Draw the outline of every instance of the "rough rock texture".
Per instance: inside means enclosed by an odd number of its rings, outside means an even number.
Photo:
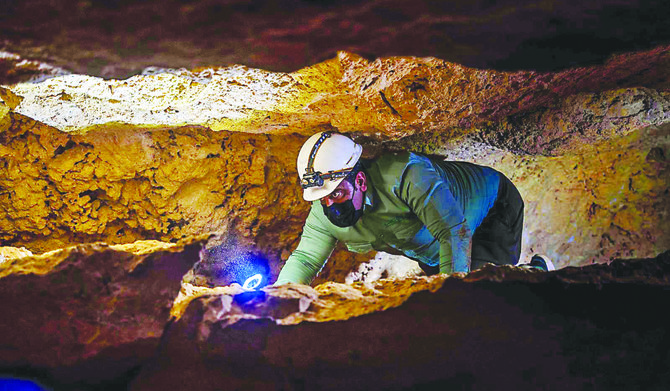
[[[226,388],[242,390],[286,389],[319,390],[402,390],[463,389],[474,390],[542,388],[547,390],[638,389],[661,390],[670,386],[668,344],[669,318],[658,314],[657,305],[669,299],[670,252],[655,259],[622,261],[579,268],[570,267],[549,273],[510,267],[489,267],[465,276],[420,278],[407,280],[381,280],[371,284],[342,285],[333,283],[313,288],[291,285],[270,289],[255,298],[215,294],[194,300],[180,319],[168,327],[159,352],[152,363],[145,366],[131,385],[131,391],[162,390],[179,383],[205,391]]]
[[[54,64],[77,73],[113,78],[125,78],[151,66],[192,68],[228,64],[239,64],[278,71],[292,71],[333,57],[337,50],[346,50],[363,54],[369,58],[393,56],[432,56],[473,67],[488,69],[532,69],[553,70],[600,62],[613,53],[646,49],[670,42],[670,30],[667,25],[670,9],[664,0],[595,0],[587,1],[531,0],[452,0],[448,1],[362,0],[351,1],[315,0],[187,0],[93,0],[83,1],[55,0],[32,0],[28,1],[5,1],[0,9],[0,49],[19,54],[23,57]]]
[[[524,72],[503,72],[470,68],[435,58],[392,57],[370,61],[351,53],[340,52],[336,58],[288,74],[275,73],[238,66],[202,70],[198,72],[180,71],[120,80],[108,80],[78,75],[63,76],[35,84],[24,83],[11,87],[13,93],[25,97],[15,111],[62,130],[85,130],[96,125],[119,122],[139,126],[167,126],[200,125],[216,130],[232,130],[267,134],[314,133],[313,129],[332,126],[343,132],[360,132],[371,135],[378,134],[394,139],[418,133],[435,132],[456,134],[493,127],[488,133],[498,136],[501,130],[514,128],[515,137],[523,137],[525,129],[540,120],[534,133],[549,133],[544,138],[533,135],[522,150],[535,151],[567,131],[611,132],[610,126],[628,128],[668,121],[662,112],[670,86],[667,69],[670,63],[670,45],[646,52],[618,55],[602,66],[571,69],[556,73]],[[635,101],[634,107],[626,107],[627,102]],[[628,88],[640,89],[628,92]]]
[[[409,2],[392,0],[348,1],[100,1],[35,0],[0,2],[0,209],[0,291],[3,321],[0,325],[0,372],[40,379],[55,390],[252,389],[495,389],[660,390],[670,388],[669,323],[658,311],[669,298],[669,253],[650,260],[609,262],[614,258],[653,257],[669,248],[670,56],[667,3],[661,0],[572,2],[530,1]],[[272,280],[296,243],[308,205],[302,202],[294,171],[295,153],[305,137],[325,128],[347,132],[366,147],[366,157],[389,150],[410,149],[494,166],[516,182],[526,201],[523,259],[536,252],[549,254],[561,270],[548,274],[508,267],[486,269],[466,275],[369,281],[382,275],[378,254],[335,253],[313,287],[292,285],[247,293],[230,282],[239,282],[237,261],[214,251],[210,231],[242,253],[265,255],[264,270]],[[355,269],[366,283],[316,285],[326,281],[343,281]]]
[[[112,81],[72,74],[36,84],[18,84],[2,90],[4,116],[0,133],[0,202],[5,213],[0,230],[4,243],[39,252],[83,242],[124,243],[139,239],[175,240],[191,235],[220,230],[241,237],[270,256],[275,272],[297,242],[296,236],[307,211],[295,179],[294,158],[305,136],[327,128],[351,133],[366,147],[370,156],[388,149],[409,149],[449,156],[466,149],[456,158],[488,164],[507,174],[519,186],[527,202],[523,260],[536,252],[549,254],[559,266],[606,262],[616,257],[651,257],[668,248],[668,122],[670,118],[667,75],[670,47],[659,47],[650,51],[616,56],[602,66],[571,69],[556,73],[486,71],[469,68],[434,58],[395,57],[370,61],[343,51],[338,57],[286,75],[237,66],[192,72],[182,71]],[[341,269],[332,262],[323,279],[344,281],[344,276],[355,267],[344,257]]]
[[[65,389],[88,388],[121,382],[148,358],[154,354],[173,303],[179,291],[182,277],[198,259],[198,254],[207,237],[175,244],[147,241],[111,246],[102,243],[81,245],[34,256],[10,259],[0,263],[0,289],[2,321],[0,325],[0,372],[33,377]]]
[[[28,81],[35,82],[46,79],[51,77],[69,74],[70,72],[43,62],[32,60],[27,60],[16,54],[0,51],[0,81],[4,84],[11,84],[23,81]]]
[[[219,231],[238,220],[246,222],[245,229],[237,232],[242,236],[257,235],[257,230],[296,220],[291,210],[301,210],[295,184],[294,155],[303,138],[288,136],[281,138],[244,133],[214,132],[206,128],[193,126],[143,130],[123,125],[110,125],[81,134],[65,133],[21,115],[12,113],[10,126],[1,132],[2,190],[0,197],[4,212],[0,230],[4,243],[22,244],[29,243],[33,251],[45,251],[75,243],[101,240],[111,243],[125,243],[138,239],[161,239],[165,241],[211,231]],[[274,202],[277,208],[272,214],[260,208]],[[281,235],[288,234],[275,227],[274,232]]]
[[[485,128],[479,138],[484,141],[501,148],[528,155],[560,156],[571,152],[584,154],[595,144],[625,136],[639,129],[654,125],[664,124],[670,122],[670,94],[665,87],[660,91],[644,88],[617,89],[595,93],[582,93],[571,96],[556,105],[509,116],[505,120]]]

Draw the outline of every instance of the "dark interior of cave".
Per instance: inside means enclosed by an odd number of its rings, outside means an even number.
[[[371,59],[390,56],[431,56],[470,67],[486,69],[555,71],[567,68],[601,63],[614,54],[646,50],[670,42],[669,8],[663,0],[642,0],[626,1],[600,0],[587,3],[498,0],[426,2],[393,1],[263,0],[220,1],[216,0],[128,0],[48,1],[32,0],[28,1],[5,1],[0,12],[0,49],[33,60],[38,60],[78,73],[111,78],[124,78],[139,73],[146,67],[188,68],[240,64],[270,70],[288,72],[331,58],[340,50],[350,51]]]

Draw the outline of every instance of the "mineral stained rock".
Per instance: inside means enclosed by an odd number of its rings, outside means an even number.
[[[333,129],[350,133],[365,146],[368,156],[394,148],[411,149],[490,165],[512,178],[527,201],[523,260],[535,253],[548,253],[559,267],[604,262],[617,257],[651,257],[668,248],[668,139],[669,108],[667,66],[670,60],[670,48],[664,45],[650,51],[617,55],[603,65],[551,73],[478,70],[434,58],[391,57],[370,61],[343,51],[337,57],[292,73],[275,73],[238,66],[191,71],[179,70],[115,81],[80,75],[56,77],[37,84],[23,83],[2,90],[2,120],[0,154],[0,238],[5,244],[41,252],[85,242],[125,243],[140,239],[171,241],[211,231],[234,232],[271,256],[275,271],[294,246],[308,207],[301,199],[295,175],[295,155],[306,136],[320,130]],[[352,267],[330,274],[335,261],[325,270],[324,278],[342,281]],[[486,159],[477,154],[477,148],[488,151]]]
[[[163,390],[175,384],[185,384],[203,391],[225,388],[243,390],[301,389],[306,390],[398,390],[466,389],[475,390],[539,388],[549,390],[636,389],[663,389],[670,385],[667,368],[669,318],[658,314],[658,304],[670,299],[670,252],[653,259],[616,261],[608,265],[570,267],[548,273],[512,267],[488,267],[468,275],[423,277],[401,280],[380,280],[371,284],[323,284],[314,289],[296,284],[234,295],[213,294],[194,300],[180,319],[168,327],[159,352],[151,363],[144,366],[130,388],[134,391]]]
[[[174,244],[148,241],[112,246],[101,243],[81,245],[34,256],[10,259],[0,262],[0,289],[2,321],[0,325],[0,372],[33,377],[63,389],[73,389],[77,384],[85,388],[120,380],[154,354],[174,301],[179,291],[182,277],[198,259],[198,254],[207,237]]]
[[[12,126],[0,133],[3,165],[1,203],[5,212],[0,227],[3,242],[15,244],[30,244],[29,248],[36,252],[52,250],[73,243],[100,241],[111,243],[125,243],[140,239],[178,239],[206,232],[223,230],[227,225],[243,220],[246,224],[240,231],[241,236],[255,236],[257,230],[292,221],[297,223],[294,211],[302,211],[294,182],[293,151],[298,148],[302,138],[288,136],[280,138],[244,133],[216,132],[200,127],[188,127],[142,130],[124,125],[108,126],[90,131],[83,135],[65,133],[16,113],[12,113]],[[274,203],[276,210],[264,210],[262,206]],[[287,233],[273,229],[281,235]]]
[[[120,80],[109,80],[79,75],[57,77],[35,84],[24,83],[12,87],[12,92],[25,98],[15,111],[62,130],[80,130],[114,121],[140,126],[203,125],[215,130],[235,130],[270,134],[313,133],[315,128],[331,125],[344,132],[383,133],[386,138],[397,138],[423,132],[468,132],[522,113],[529,115],[535,110],[550,109],[557,105],[572,106],[566,99],[582,99],[576,94],[595,94],[607,91],[641,87],[661,91],[669,91],[667,68],[670,63],[670,47],[663,46],[647,52],[617,55],[604,65],[572,69],[554,73],[525,71],[509,72],[468,68],[436,58],[392,57],[369,61],[353,53],[340,52],[336,58],[290,73],[276,73],[238,66],[206,69],[195,72],[181,70]],[[537,125],[565,132],[571,123],[582,124],[591,109],[594,122],[598,122],[598,106],[616,92],[601,98],[596,95],[584,107],[586,113],[558,124],[552,117]],[[652,110],[646,120],[649,124],[658,123],[657,112]]]
[[[291,73],[270,72],[241,66],[161,71],[117,81],[73,74],[0,88],[0,239],[4,259],[0,265],[0,290],[6,322],[0,325],[0,369],[41,378],[58,389],[124,386],[133,377],[132,390],[172,389],[176,383],[201,390],[236,389],[497,389],[501,383],[512,389],[664,389],[668,384],[668,323],[651,303],[668,301],[668,253],[653,260],[609,262],[614,258],[650,258],[670,248],[669,83],[670,46],[662,46],[643,52],[617,55],[602,65],[555,72],[505,72],[469,68],[436,58],[392,57],[369,60],[349,52]],[[402,148],[489,165],[510,176],[526,200],[523,258],[535,252],[549,254],[561,270],[548,274],[510,267],[489,268],[466,275],[409,278],[366,283],[274,287],[247,293],[236,286],[204,288],[231,280],[213,274],[202,285],[192,269],[210,232],[228,235],[268,257],[272,275],[295,247],[309,205],[303,202],[295,173],[295,155],[307,136],[321,130],[342,130],[364,145],[367,157]],[[338,251],[316,282],[342,281],[361,259]]]

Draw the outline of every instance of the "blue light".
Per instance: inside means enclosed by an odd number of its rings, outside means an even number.
[[[260,274],[256,274],[251,277],[247,278],[242,287],[246,290],[253,290],[258,287],[259,287],[263,279],[262,275]]]
[[[207,249],[201,254],[200,269],[204,275],[209,274],[213,275],[213,283],[219,286],[225,286],[235,283],[241,285],[246,290],[257,290],[268,284],[270,272],[269,260],[260,252],[251,248],[236,245],[234,244],[224,244]]]
[[[28,380],[12,378],[0,378],[0,391],[45,391],[45,389],[40,386],[36,383]]]
[[[236,277],[233,277],[236,282],[242,285],[243,289],[248,290],[258,290],[268,283],[269,265],[267,259],[261,255],[248,252],[233,258],[235,267],[232,273]]]
[[[233,299],[237,304],[245,307],[254,305],[254,303],[264,302],[266,297],[266,293],[261,290],[251,290],[246,292],[235,295]]]

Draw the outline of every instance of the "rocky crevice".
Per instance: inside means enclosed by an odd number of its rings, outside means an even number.
[[[530,384],[550,390],[606,388],[617,389],[642,386],[661,390],[670,380],[663,370],[668,358],[667,318],[658,316],[653,309],[656,300],[667,296],[670,260],[667,253],[655,259],[623,261],[546,273],[511,267],[488,267],[465,276],[420,278],[404,280],[380,280],[371,284],[324,284],[313,289],[301,286],[270,288],[248,300],[242,294],[227,296],[213,292],[191,303],[182,317],[167,329],[160,353],[140,371],[130,390],[157,390],[172,384],[197,384],[201,390],[216,390],[223,384],[235,389],[346,389],[375,390],[457,388],[488,390],[504,382],[506,388],[522,388]],[[625,300],[636,305],[621,305]]]
[[[28,368],[61,389],[129,382],[132,390],[166,389],[177,384],[196,384],[200,390],[220,389],[222,385],[242,389],[419,389],[442,388],[491,389],[504,382],[518,389],[533,386],[560,389],[629,388],[641,384],[651,389],[669,384],[670,378],[646,370],[667,364],[668,325],[652,305],[620,306],[632,299],[646,304],[667,296],[668,253],[651,260],[609,262],[616,258],[652,258],[670,248],[668,85],[668,47],[614,57],[604,65],[552,73],[475,70],[434,58],[391,57],[369,61],[350,52],[286,75],[237,66],[190,71],[167,70],[122,81],[72,75],[0,89],[0,242],[27,250],[1,247],[0,282],[7,319],[0,351],[1,368],[17,374]],[[349,133],[366,148],[366,157],[401,148],[488,165],[506,174],[518,186],[526,202],[522,260],[537,252],[548,254],[561,270],[547,274],[512,267],[490,268],[467,275],[404,278],[345,285],[326,281],[340,281],[367,256],[336,252],[312,287],[288,285],[248,293],[227,285],[232,281],[217,266],[234,263],[226,258],[204,265],[202,248],[213,245],[210,234],[266,255],[271,280],[295,246],[309,205],[302,201],[295,174],[295,155],[308,134],[327,129]]]
[[[254,242],[278,263],[290,253],[307,208],[294,181],[294,158],[305,135],[328,128],[350,133],[367,148],[366,156],[400,148],[439,154],[490,165],[508,175],[518,185],[528,202],[524,259],[534,252],[547,253],[561,265],[578,265],[629,256],[652,256],[665,249],[665,196],[667,161],[646,159],[646,155],[667,156],[668,97],[663,74],[668,57],[667,46],[646,52],[618,55],[601,67],[577,68],[556,73],[483,71],[431,58],[389,58],[370,61],[344,51],[334,59],[286,75],[236,66],[192,72],[182,70],[114,82],[74,75],[37,84],[16,85],[2,94],[14,103],[4,105],[1,183],[5,219],[0,223],[3,243],[40,252],[74,243],[100,240],[116,244],[141,239],[177,240],[201,232],[226,231]],[[324,278],[344,280],[341,272],[331,275],[327,269]]]

